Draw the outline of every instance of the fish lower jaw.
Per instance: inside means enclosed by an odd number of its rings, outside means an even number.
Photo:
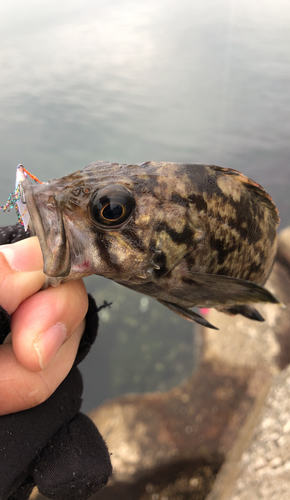
[[[89,272],[86,273],[82,272],[78,272],[74,271],[69,274],[69,275],[61,277],[55,277],[46,275],[44,286],[41,288],[44,289],[48,288],[48,286],[57,287],[61,284],[69,281],[76,280],[80,278],[84,278],[93,274],[95,273]]]
[[[47,275],[44,283],[42,287],[42,290],[44,290],[48,288],[50,286],[54,287],[58,287],[63,281],[63,278],[59,277],[59,278],[48,276]]]

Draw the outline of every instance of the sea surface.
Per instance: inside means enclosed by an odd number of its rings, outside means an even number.
[[[41,180],[63,176],[99,159],[126,163],[159,160],[211,163],[235,168],[262,184],[273,198],[280,212],[282,229],[290,223],[290,0],[205,0],[201,2],[190,0],[109,0],[81,0],[40,2],[36,0],[12,0],[0,5],[0,173],[0,205],[4,204],[14,187],[16,164],[21,163]],[[87,280],[87,286],[101,304],[103,300],[113,301],[112,308],[102,310],[99,337],[91,353],[82,365],[85,381],[84,408],[88,410],[106,399],[125,392],[165,390],[180,382],[190,374],[196,362],[195,342],[191,324],[169,312],[153,301],[122,288],[101,278],[92,277]],[[17,220],[15,214],[0,214],[0,225],[4,226]]]

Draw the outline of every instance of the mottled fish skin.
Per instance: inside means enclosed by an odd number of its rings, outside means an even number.
[[[229,312],[234,313],[233,306],[258,301],[278,302],[268,291],[263,298],[263,288],[254,285],[264,285],[269,275],[275,258],[277,238],[276,231],[279,221],[278,212],[271,198],[262,187],[236,170],[210,165],[181,163],[153,162],[131,165],[95,161],[83,170],[41,185],[31,185],[27,179],[21,184],[31,219],[30,226],[39,238],[44,258],[44,271],[49,277],[47,283],[55,286],[62,282],[93,274],[99,274],[140,292],[152,296],[172,309],[179,308],[186,311],[193,306],[205,307],[230,308]],[[99,193],[119,193],[121,189],[132,205],[128,217],[124,215],[121,223],[109,227],[95,220],[93,200],[97,199]],[[234,281],[225,277],[243,279],[252,286],[236,281],[234,290]]]

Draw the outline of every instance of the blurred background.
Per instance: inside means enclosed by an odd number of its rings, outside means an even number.
[[[262,184],[273,198],[280,212],[282,228],[290,224],[290,4],[288,0],[204,0],[200,3],[196,0],[80,0],[40,2],[36,0],[12,0],[0,5],[0,162],[1,168],[0,205],[4,204],[14,187],[16,164],[21,163],[43,181],[70,173],[96,160],[124,163],[143,162],[147,160],[210,163],[235,168]],[[168,389],[188,377],[197,362],[198,352],[191,325],[152,300],[98,277],[91,277],[86,280],[87,287],[101,305],[104,299],[113,303],[112,308],[101,311],[101,323],[98,340],[81,367],[85,380],[84,409],[89,410],[104,400],[126,392],[139,392]],[[0,214],[0,226],[16,222],[16,214]]]

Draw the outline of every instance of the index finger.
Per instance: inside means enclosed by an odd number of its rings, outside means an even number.
[[[45,280],[45,276],[42,270],[43,266],[43,260],[38,238],[33,237],[8,245],[0,246],[0,305],[11,315],[24,300],[40,290]]]

